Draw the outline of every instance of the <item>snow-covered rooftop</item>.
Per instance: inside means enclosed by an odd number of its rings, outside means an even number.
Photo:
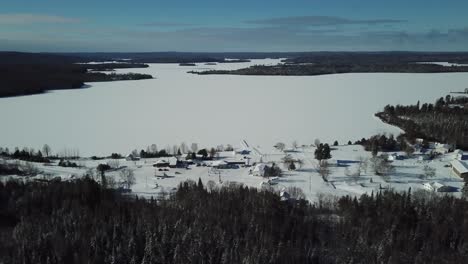
[[[467,164],[464,162],[457,160],[455,160],[451,162],[452,167],[458,171],[460,173],[468,173],[468,164]]]

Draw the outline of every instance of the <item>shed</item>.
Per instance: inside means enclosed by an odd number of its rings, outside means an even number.
[[[457,160],[453,160],[451,163],[452,167],[452,171],[458,176],[462,178],[464,178],[468,176],[468,165],[463,161]]]

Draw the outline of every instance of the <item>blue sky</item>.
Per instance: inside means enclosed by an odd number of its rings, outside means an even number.
[[[380,0],[316,0],[264,1],[244,0],[230,1],[214,0],[184,1],[180,0],[164,1],[135,0],[131,1],[116,0],[112,1],[100,0],[65,1],[61,0],[7,0],[0,3],[0,50],[39,51],[241,51],[365,51],[388,50],[443,51],[468,51],[468,1],[454,0],[439,1],[431,0],[384,1]]]

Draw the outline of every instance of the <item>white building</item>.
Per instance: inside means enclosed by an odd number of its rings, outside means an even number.
[[[436,182],[428,182],[423,184],[423,188],[429,191],[436,192],[438,192],[440,188],[444,187],[444,185],[440,183]]]
[[[257,164],[254,168],[252,172],[253,176],[258,176],[263,177],[265,176],[265,172],[266,168],[267,165],[263,163],[259,163],[261,164]]]
[[[468,177],[468,164],[462,161],[458,160],[453,160],[451,163],[452,167],[452,171],[458,176],[462,178],[467,177]]]
[[[453,151],[453,145],[447,144],[435,143],[434,148],[434,150],[436,153],[445,154],[449,153],[452,149]]]

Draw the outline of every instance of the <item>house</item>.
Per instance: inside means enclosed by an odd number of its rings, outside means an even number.
[[[436,182],[429,182],[423,184],[423,188],[429,191],[434,192],[457,192],[458,190],[458,188],[451,186],[444,185],[440,183]]]
[[[173,168],[177,168],[179,163],[178,159],[174,157],[168,157],[170,158],[161,159],[157,161],[153,164],[153,167],[162,168],[166,168],[168,167]]]
[[[468,154],[466,154],[461,150],[456,150],[454,151],[455,159],[461,161],[465,160],[468,160]]]
[[[258,176],[263,177],[265,176],[266,167],[267,165],[263,163],[259,163],[261,164],[257,164],[252,171],[252,175],[254,176]]]
[[[436,153],[445,154],[450,153],[448,152],[453,151],[454,147],[452,146],[454,145],[448,144],[435,143],[434,146],[434,150]]]
[[[468,177],[468,165],[466,162],[458,160],[453,160],[451,163],[452,167],[452,171],[458,176],[462,178]]]
[[[389,155],[386,158],[386,160],[391,162],[397,160],[404,160],[406,157],[403,155],[401,155],[397,153],[393,153]]]
[[[436,182],[428,182],[423,184],[423,188],[429,191],[436,192],[438,192],[440,188],[444,187],[444,185],[440,183]]]
[[[244,165],[246,163],[242,161],[230,160],[219,160],[218,161],[214,161],[210,164],[213,168],[222,169],[238,169],[240,164]]]
[[[153,167],[162,168],[164,168],[169,167],[169,163],[170,164],[168,160],[162,159],[157,161],[153,164]]]
[[[129,154],[126,158],[127,161],[136,161],[140,160],[140,158],[133,155],[134,154]]]

